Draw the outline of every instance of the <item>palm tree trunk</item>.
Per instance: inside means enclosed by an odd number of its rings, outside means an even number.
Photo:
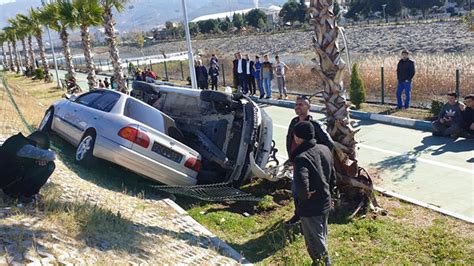
[[[31,63],[32,71],[35,71],[36,69],[36,61],[35,54],[32,41],[32,35],[28,35],[28,48],[30,55],[30,59]]]
[[[96,87],[96,82],[95,67],[91,53],[91,41],[89,31],[89,27],[84,25],[81,25],[81,34],[82,44],[84,52],[85,61],[88,74],[87,78],[88,82],[89,90],[94,90]]]
[[[2,52],[2,59],[3,69],[6,70],[8,69],[8,63],[6,54],[3,43],[1,44]]]
[[[43,44],[42,36],[43,35],[39,34],[35,36],[36,40],[37,40],[40,56],[45,74],[48,75],[49,75],[49,66],[47,61]]]
[[[114,79],[118,86],[118,90],[122,92],[126,93],[127,89],[123,76],[123,74],[119,52],[117,45],[114,26],[115,24],[113,17],[111,7],[104,10],[103,16],[105,33],[107,41],[109,47],[109,51],[112,63],[114,70]]]
[[[7,43],[9,56],[9,61],[10,71],[15,71],[13,57],[11,43],[10,41]]]
[[[16,43],[16,40],[14,40],[13,42],[12,40],[13,51],[15,58],[15,67],[16,73],[19,73],[20,71],[20,63],[19,59],[18,54]]]
[[[356,142],[353,136],[359,131],[353,129],[350,124],[349,111],[349,106],[346,101],[345,96],[346,95],[342,80],[346,65],[341,57],[342,55],[337,40],[340,32],[337,23],[336,17],[333,13],[333,4],[335,0],[311,0],[310,5],[310,14],[311,18],[310,22],[314,28],[313,47],[319,60],[319,64],[313,69],[313,72],[320,82],[319,87],[323,89],[322,93],[325,102],[328,131],[335,142],[336,149],[335,163],[337,172],[338,186],[350,189],[354,188],[368,200],[370,207],[377,211],[382,210],[377,203],[373,191],[372,181],[368,175],[362,175],[358,168],[356,157]]]
[[[22,38],[21,41],[23,49],[23,52],[25,60],[25,68],[28,68],[30,65],[31,67],[30,60],[29,50],[27,46],[26,37],[24,38]]]
[[[60,31],[60,37],[63,45],[64,55],[66,62],[66,69],[68,73],[68,76],[75,76],[75,72],[72,60],[72,58],[69,45],[69,35],[66,28],[64,27],[62,27]]]

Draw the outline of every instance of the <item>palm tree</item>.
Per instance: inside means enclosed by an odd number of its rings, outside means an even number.
[[[26,24],[25,24],[20,20],[19,15],[17,15],[15,20],[11,20],[12,25],[14,23],[16,28],[17,28],[16,34],[17,38],[21,41],[23,49],[23,54],[25,63],[25,67],[31,66],[30,65],[30,57],[29,50],[26,43],[27,36],[29,35],[29,30]]]
[[[5,38],[7,42],[8,53],[9,57],[8,67],[10,71],[15,71],[13,57],[11,45],[11,43],[14,37],[9,27],[4,27],[3,30]]]
[[[342,81],[346,65],[341,58],[342,54],[337,41],[339,33],[339,29],[337,25],[336,17],[333,12],[333,0],[310,0],[310,22],[314,28],[313,47],[316,53],[319,63],[312,71],[320,81],[320,85],[325,103],[325,107],[327,119],[328,131],[335,142],[336,148],[335,164],[337,169],[337,179],[338,187],[350,189],[354,188],[363,193],[364,197],[364,201],[359,204],[358,211],[366,199],[368,200],[369,206],[375,210],[381,210],[376,201],[373,193],[372,182],[368,174],[365,176],[360,174],[356,158],[356,142],[353,136],[359,131],[353,129],[350,124],[349,111],[349,105],[346,101],[345,96],[345,90]]]
[[[129,0],[100,0],[100,3],[103,9],[102,17],[103,19],[103,24],[107,41],[109,47],[109,51],[112,63],[114,70],[114,79],[118,86],[118,91],[126,92],[126,85],[123,76],[123,74],[119,52],[117,45],[114,25],[115,23],[112,11],[114,7],[119,13],[125,9],[124,6]]]
[[[30,8],[29,13],[30,18],[33,24],[32,26],[33,26],[32,30],[37,42],[41,60],[45,74],[46,77],[49,77],[49,67],[48,62],[46,58],[44,46],[42,37],[43,31],[40,19],[41,10],[37,9]]]
[[[81,30],[81,35],[82,43],[86,65],[88,72],[87,80],[88,79],[89,90],[93,90],[96,86],[95,66],[93,61],[91,44],[91,40],[89,30],[89,26],[96,26],[102,24],[102,18],[101,16],[103,11],[99,3],[95,0],[75,0],[73,3],[74,7],[77,11],[77,21]]]
[[[35,55],[32,42],[32,34],[34,34],[34,30],[36,26],[34,20],[30,17],[32,16],[27,16],[22,14],[18,14],[16,17],[27,36],[27,48],[26,52],[29,56],[28,60],[27,61],[27,66],[29,66],[31,70],[35,71],[36,67],[35,60]]]
[[[72,59],[69,42],[69,34],[67,30],[69,28],[75,28],[76,24],[75,17],[75,11],[72,5],[72,3],[66,0],[59,0],[54,3],[48,4],[44,7],[40,13],[39,18],[42,23],[43,24],[48,26],[59,33],[62,43],[63,47],[63,51],[66,63],[66,68],[69,77],[75,76],[75,72],[73,64]]]
[[[11,65],[10,67],[11,71],[16,71],[18,74],[20,71],[20,63],[17,51],[16,42],[17,39],[16,34],[17,29],[16,28],[14,24],[11,25],[4,28],[5,33],[6,32],[9,39],[12,47],[14,48],[12,50],[9,45],[9,51],[10,55]],[[15,59],[13,62],[12,56],[12,52],[13,52]],[[9,19],[9,20],[10,23],[15,20]]]
[[[8,63],[6,54],[4,48],[4,43],[8,41],[7,37],[5,33],[6,32],[1,31],[0,34],[0,43],[2,55],[2,59],[3,69],[6,70],[8,69]]]

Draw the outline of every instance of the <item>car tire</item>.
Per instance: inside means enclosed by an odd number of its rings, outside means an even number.
[[[39,123],[38,131],[46,132],[47,133],[51,132],[51,128],[54,114],[54,110],[53,108],[49,108],[45,113],[45,114],[40,124]]]
[[[96,137],[94,132],[88,132],[85,133],[76,149],[75,156],[75,162],[82,165],[90,165],[94,163],[95,159],[93,155],[93,151]]]
[[[232,102],[232,96],[226,93],[218,91],[215,91],[203,90],[200,95],[200,99],[203,101],[209,102],[213,102],[228,105],[226,106],[231,106]]]

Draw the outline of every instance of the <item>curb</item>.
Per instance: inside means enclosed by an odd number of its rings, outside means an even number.
[[[223,255],[225,255],[235,260],[242,265],[253,265],[245,258],[235,250],[226,243],[211,232],[206,228],[191,217],[187,212],[171,199],[166,198],[162,200],[176,211],[179,215],[185,216],[184,218],[197,227],[200,232],[208,236],[209,236],[211,242],[216,249],[221,251]]]
[[[394,116],[365,112],[354,110],[349,111],[351,118],[362,120],[369,120],[391,125],[409,128],[415,129],[423,131],[432,132],[431,122],[407,118],[403,118]],[[259,99],[258,97],[252,96],[251,99],[257,103],[268,104],[288,108],[294,108],[295,104],[294,102],[286,100],[264,99]],[[323,106],[311,104],[310,111],[315,112],[322,113]]]

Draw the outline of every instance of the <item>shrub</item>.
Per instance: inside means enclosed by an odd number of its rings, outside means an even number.
[[[436,97],[432,100],[431,104],[431,108],[430,110],[433,115],[434,116],[438,116],[438,115],[443,107],[444,106],[444,102],[440,99]]]
[[[43,68],[39,67],[40,68],[36,68],[36,70],[34,72],[34,79],[39,80],[43,80],[45,77],[45,72]]]
[[[350,85],[350,98],[351,102],[357,107],[355,108],[359,109],[362,102],[363,104],[366,100],[365,87],[364,83],[361,78],[359,73],[357,64],[354,64],[352,70],[351,80]]]

